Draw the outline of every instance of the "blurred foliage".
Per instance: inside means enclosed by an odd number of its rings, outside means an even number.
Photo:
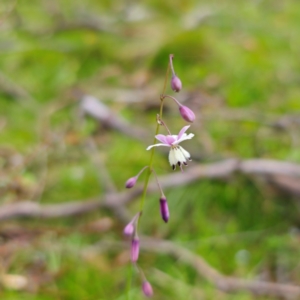
[[[153,140],[136,141],[104,127],[89,119],[82,122],[74,96],[78,90],[97,96],[115,112],[137,126],[154,131],[154,118],[170,53],[174,53],[175,68],[184,85],[184,91],[195,97],[197,103],[191,102],[199,120],[191,129],[197,136],[188,146],[196,162],[231,157],[262,157],[300,162],[299,125],[281,129],[274,125],[283,116],[297,115],[300,104],[300,63],[297,58],[300,46],[300,13],[298,0],[276,1],[197,1],[151,0],[139,1],[50,1],[2,0],[0,4],[0,167],[0,192],[2,204],[31,199],[43,203],[55,203],[101,196],[106,191],[99,180],[99,170],[85,143],[88,138],[93,138],[97,147],[97,154],[103,160],[117,189],[122,191],[125,181],[148,163],[149,153],[144,150]],[[158,195],[148,195],[140,229],[142,233],[174,241],[201,255],[214,267],[223,273],[251,279],[263,279],[300,283],[299,246],[299,199],[279,192],[261,178],[249,178],[238,174],[225,181],[202,180],[190,185],[166,191],[172,217],[168,225],[162,224],[158,211]],[[14,292],[2,283],[0,298],[10,300],[78,299],[87,300],[126,299],[125,293],[130,266],[127,251],[100,252],[95,256],[84,255],[84,250],[100,240],[122,240],[122,223],[104,209],[87,215],[63,220],[17,220],[4,222],[1,229],[3,238],[0,247],[4,251],[9,243],[16,243],[18,251],[13,250],[3,258],[4,271],[10,274],[20,274],[30,279],[29,289]],[[202,299],[231,299],[248,300],[258,298],[245,293],[227,295],[218,291],[190,268],[175,262],[171,256],[141,252],[141,265],[154,287],[155,293],[154,299],[191,299],[190,289],[195,286],[202,291]],[[179,129],[183,124],[177,116],[177,110],[167,103],[165,117],[170,128]],[[157,153],[155,163],[157,174],[171,173],[165,154]],[[133,271],[131,299],[142,299],[139,277]],[[163,284],[155,275],[155,268],[169,275],[173,283],[182,282],[182,286]],[[133,215],[139,204],[134,203],[130,207]],[[129,102],[124,99],[127,91],[132,91]]]

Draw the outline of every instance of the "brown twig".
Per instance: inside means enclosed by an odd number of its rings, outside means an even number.
[[[81,98],[80,107],[83,112],[101,122],[106,126],[110,128],[114,129],[126,135],[140,140],[144,138],[148,135],[145,131],[130,124],[125,120],[119,116],[118,116],[108,107],[103,103],[93,96],[86,95]]]
[[[242,291],[247,291],[255,295],[279,297],[283,297],[285,299],[299,299],[300,295],[300,286],[263,281],[242,279],[231,276],[227,276],[221,273],[206,262],[206,260],[199,255],[197,255],[188,249],[169,241],[159,240],[143,237],[141,240],[140,246],[143,250],[173,256],[180,262],[188,265],[194,269],[198,274],[216,286],[220,290],[229,293],[234,293]],[[126,243],[111,241],[104,241],[93,246],[85,251],[104,251],[111,250],[112,248],[129,247]]]
[[[58,204],[41,204],[31,201],[25,201],[4,205],[0,207],[0,221],[15,218],[25,217],[45,219],[72,216],[93,211],[100,208],[107,208],[113,210],[123,221],[127,222],[128,218],[123,205],[133,199],[135,195],[136,195],[142,191],[138,188],[136,191],[129,193],[124,192],[120,193],[108,194],[102,198],[101,197]]]
[[[292,179],[296,181],[300,180],[300,165],[291,163],[272,160],[256,159],[241,161],[237,159],[229,159],[224,161],[208,164],[204,164],[187,168],[184,173],[173,173],[170,175],[161,176],[159,180],[162,188],[168,188],[176,186],[181,186],[198,180],[204,178],[214,178],[219,179],[229,177],[235,172],[239,172],[244,174],[270,176],[273,180],[279,176]],[[7,204],[0,207],[0,221],[7,219],[20,217],[49,218],[63,217],[86,213],[101,208],[107,208],[113,210],[120,210],[125,205],[134,200],[142,191],[142,186],[138,185],[133,190],[116,193],[111,193],[102,197],[86,200],[73,201],[60,204],[38,204],[31,201],[20,202],[11,204]],[[149,184],[148,192],[154,192],[157,188],[154,181]]]
[[[202,276],[212,283],[219,289],[228,292],[248,291],[254,294],[259,295],[291,297],[300,297],[300,286],[292,286],[294,285],[276,283],[242,279],[223,275],[211,266],[201,257],[193,253],[187,249],[168,241],[153,241],[153,239],[146,239],[141,242],[143,249],[175,256],[180,261],[193,267],[201,277]]]

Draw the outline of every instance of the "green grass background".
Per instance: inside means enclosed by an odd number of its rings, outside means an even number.
[[[133,124],[154,134],[156,112],[170,52],[175,55],[175,68],[183,83],[185,92],[195,95],[194,106],[198,121],[190,129],[197,136],[184,146],[196,157],[194,164],[232,157],[243,159],[257,157],[300,162],[299,126],[295,124],[286,130],[281,130],[271,125],[285,115],[297,115],[300,107],[300,62],[299,58],[300,38],[300,8],[298,0],[276,1],[178,1],[171,0],[159,1],[71,1],[3,0],[0,4],[0,162],[1,204],[33,199],[42,203],[57,203],[100,196],[105,192],[99,181],[99,170],[83,144],[87,137],[93,137],[97,146],[97,150],[118,190],[122,192],[125,181],[148,163],[149,153],[144,150],[153,140],[138,141],[100,126],[90,118],[84,123],[78,122],[78,106],[74,98],[74,91],[80,89],[99,98],[115,112]],[[196,183],[167,190],[171,219],[167,225],[161,221],[158,211],[158,193],[147,196],[140,232],[151,236],[164,238],[184,246],[203,257],[215,268],[224,274],[251,279],[259,279],[263,276],[270,280],[300,283],[299,246],[299,199],[280,192],[261,178],[250,178],[237,174],[226,180],[200,180]],[[0,297],[6,300],[25,300],[72,299],[89,300],[126,299],[126,288],[130,266],[127,252],[122,249],[100,253],[91,257],[83,255],[85,249],[99,241],[112,240],[123,240],[122,231],[123,224],[109,211],[99,210],[84,216],[52,220],[12,220],[1,223],[1,231],[22,230],[35,233],[23,247],[2,258],[5,273],[22,275],[31,279],[32,289],[14,291],[1,284]],[[154,299],[194,299],[190,291],[195,287],[201,291],[201,299],[232,299],[247,300],[259,298],[246,292],[228,295],[219,291],[192,269],[165,255],[141,252],[140,263],[155,291]],[[175,132],[184,125],[172,104],[168,103],[165,120]],[[155,160],[156,171],[161,175],[171,172],[165,154],[157,153]],[[133,271],[130,299],[143,299],[138,275]],[[169,275],[173,284],[167,284],[155,276],[156,269]],[[99,230],[87,230],[88,226],[98,220],[105,220]],[[17,238],[7,237],[2,240],[2,248],[11,240],[17,243]],[[133,216],[138,206],[137,201],[128,207]],[[22,187],[19,193],[9,187],[16,182]],[[42,179],[45,185],[40,195],[35,196]],[[125,92],[131,92],[132,103],[125,102]],[[28,161],[23,169],[18,167],[18,159]],[[116,91],[121,91],[118,97],[113,96]]]

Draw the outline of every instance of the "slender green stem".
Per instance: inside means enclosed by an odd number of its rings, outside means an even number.
[[[162,97],[167,98],[169,98],[173,100],[180,106],[182,106],[182,105],[176,98],[169,95],[165,95]]]
[[[155,177],[158,187],[161,193],[161,197],[165,197],[165,196],[162,189],[158,179],[157,172],[156,174],[155,169],[153,169],[153,173]]]
[[[168,81],[170,66],[170,64],[168,64],[168,65],[165,77],[163,89],[161,100],[162,100],[163,95],[165,94],[166,86]],[[161,106],[160,113],[162,113],[162,104],[164,103],[161,103]],[[162,115],[159,116],[162,117]]]
[[[131,283],[132,281],[132,266],[133,268],[132,264],[129,264],[128,277],[126,289],[126,299],[129,300],[130,300]]]
[[[138,227],[140,218],[142,214],[144,206],[147,190],[151,174],[153,170],[152,168],[153,164],[153,160],[155,151],[155,147],[154,146],[151,150],[150,158],[149,163],[149,167],[146,174],[143,191],[141,198],[140,205],[140,214],[136,224],[136,233]],[[163,106],[165,90],[166,90],[169,73],[170,68],[170,64],[168,64],[168,65],[164,82],[163,91],[162,95],[160,97],[160,102],[161,100],[160,107],[159,118],[162,119],[163,111]],[[131,263],[130,268],[130,270],[127,283],[127,291],[126,296],[127,300],[130,300],[130,292],[132,276],[132,269],[133,265]],[[156,136],[159,132],[159,130],[160,126],[158,122],[157,124],[155,134]],[[154,139],[154,144],[156,144],[156,139]]]
[[[172,54],[170,54],[169,58],[170,62],[171,72],[172,72],[172,76],[175,76],[175,73],[173,65],[173,61],[174,55]]]
[[[152,172],[153,160],[155,151],[155,147],[153,147],[151,151],[149,163],[149,168],[147,171],[142,195],[140,205],[140,209],[141,213],[142,213],[146,196],[148,186],[150,178]],[[161,104],[160,105],[160,111],[159,116],[161,120],[162,118],[163,112],[163,108],[164,96],[167,84],[169,74],[170,64],[168,64],[168,65],[164,82],[163,91],[162,95],[160,97]],[[156,136],[159,132],[160,125],[157,123],[155,134]],[[153,143],[156,144],[156,140],[155,138]],[[139,221],[139,220],[138,220],[137,225],[138,227]]]

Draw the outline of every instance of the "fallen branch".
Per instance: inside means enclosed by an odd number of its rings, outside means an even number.
[[[244,291],[246,290],[254,294],[259,295],[289,297],[300,297],[300,286],[295,286],[293,285],[259,281],[242,279],[223,275],[211,266],[201,257],[193,253],[187,249],[168,241],[153,241],[153,239],[146,239],[141,242],[143,249],[175,256],[180,261],[187,264],[195,269],[200,276],[202,276],[212,283],[219,289],[226,292],[233,292]]]
[[[169,241],[159,240],[144,237],[141,240],[140,246],[143,250],[174,256],[179,262],[184,263],[195,269],[199,276],[201,276],[217,287],[218,289],[228,293],[234,293],[242,291],[247,291],[255,295],[282,297],[285,299],[299,299],[300,293],[300,286],[295,286],[295,285],[253,280],[248,280],[224,275],[207,263],[205,259],[200,256],[195,254],[186,248]],[[110,250],[113,248],[128,247],[127,243],[116,242],[112,241],[104,241],[87,249],[86,251],[97,251]]]
[[[86,95],[81,98],[80,104],[80,108],[82,112],[92,117],[101,122],[106,126],[110,128],[114,129],[128,136],[141,140],[149,135],[145,131],[140,128],[133,126],[124,119],[117,115],[107,106],[103,103],[99,101],[95,96]]]
[[[185,185],[199,180],[205,178],[213,179],[226,178],[237,172],[249,175],[254,175],[269,176],[274,180],[281,177],[281,183],[284,184],[282,178],[291,179],[295,182],[300,182],[300,166],[292,163],[272,160],[256,159],[241,161],[237,159],[229,159],[214,163],[198,165],[193,167],[186,168],[184,173],[177,172],[169,175],[162,176],[159,180],[163,188],[168,188]],[[142,186],[138,185],[131,190],[127,190],[117,193],[110,193],[101,197],[76,201],[70,201],[60,204],[41,204],[30,201],[24,201],[11,204],[5,204],[0,207],[0,221],[8,219],[21,217],[44,218],[53,218],[71,216],[90,212],[100,208],[106,208],[112,210],[120,215],[123,215],[123,220],[126,218],[125,213],[121,211],[124,206],[133,200],[142,193]],[[150,193],[158,190],[154,181],[149,184],[148,191]],[[298,187],[299,192],[300,194],[300,188]]]

